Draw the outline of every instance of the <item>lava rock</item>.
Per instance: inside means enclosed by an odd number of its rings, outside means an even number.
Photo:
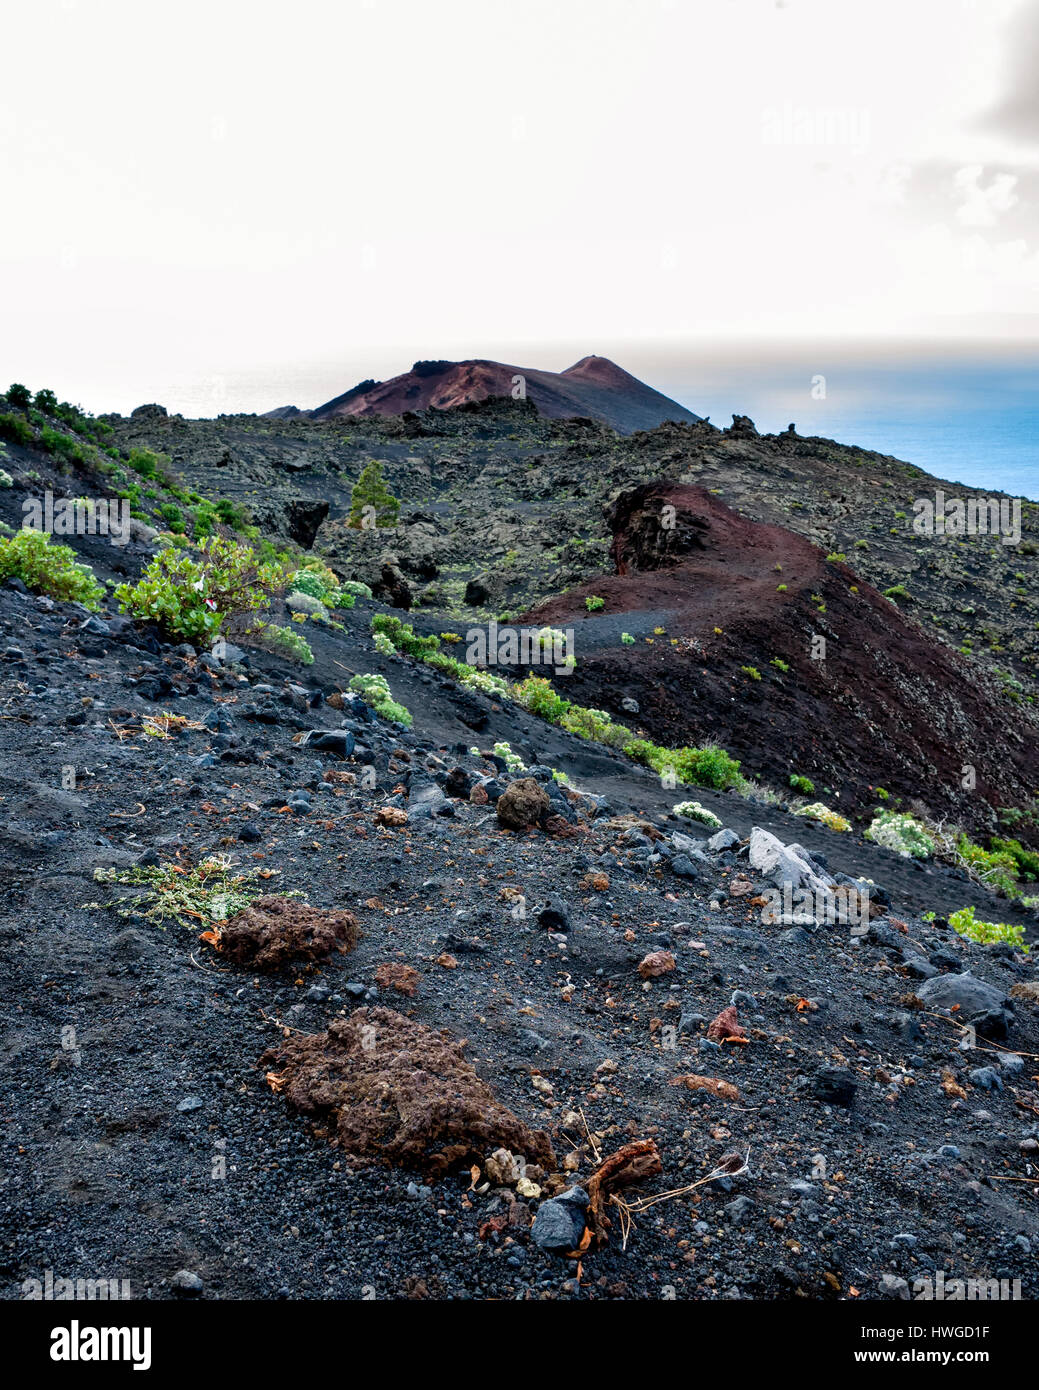
[[[849,1108],[853,1105],[857,1087],[852,1073],[845,1069],[833,1067],[824,1067],[819,1070],[812,1079],[811,1092],[816,1099],[825,1104]]]
[[[508,829],[521,830],[535,825],[547,815],[550,809],[550,800],[543,788],[533,778],[523,778],[509,784],[498,800],[496,809],[499,822]]]
[[[540,1249],[553,1253],[564,1254],[577,1248],[584,1234],[585,1224],[584,1211],[588,1204],[588,1194],[581,1188],[570,1188],[558,1196],[542,1203],[537,1212],[531,1231],[531,1238]]]

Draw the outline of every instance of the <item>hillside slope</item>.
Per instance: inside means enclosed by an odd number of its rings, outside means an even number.
[[[255,650],[198,647],[128,618],[105,592],[93,613],[9,578],[0,587],[0,930],[5,966],[0,992],[10,1170],[0,1213],[7,1300],[45,1272],[77,1280],[119,1273],[137,1298],[644,1299],[891,1299],[940,1267],[947,1278],[1018,1279],[1033,1298],[1039,1224],[1029,1179],[1039,1102],[1028,1059],[1039,1053],[1039,989],[1034,954],[965,940],[948,919],[966,905],[989,918],[994,901],[960,869],[916,861],[757,800],[695,787],[727,835],[674,814],[677,793],[630,759],[375,644],[370,599],[303,627],[314,661],[302,667]],[[786,529],[754,526],[698,489],[624,493],[612,515],[610,611],[583,627],[651,620],[640,585],[680,584],[689,623],[717,615],[748,641],[777,557],[791,577],[788,613],[804,615],[803,589],[822,584],[841,625],[885,611],[872,593],[841,606],[848,573]],[[193,481],[266,468],[273,480],[310,440],[336,460],[337,439],[315,424],[286,437],[247,419],[196,427],[151,410],[115,428],[122,472],[133,472],[125,436],[146,429],[201,457]],[[7,447],[0,519],[13,530],[37,491],[78,498],[123,481],[110,454],[54,434]],[[302,953],[264,964],[230,950],[242,922],[222,885],[226,873],[235,892],[277,899],[282,921],[357,919],[340,952],[301,937]],[[615,1206],[586,1238],[584,1204],[605,1161],[632,1143],[657,1160],[621,1196],[655,1198],[624,1236]],[[138,577],[157,547],[154,533],[138,524],[123,546],[89,533],[64,538],[101,584]],[[869,899],[861,933],[813,908],[799,922],[771,915],[768,896],[809,882]],[[347,688],[358,673],[383,675],[413,726],[383,720]],[[470,468],[483,455],[496,408],[456,413]],[[268,502],[280,526],[318,501],[294,479]],[[649,521],[666,494],[681,521],[663,554]],[[191,492],[158,485],[141,502],[201,514]],[[910,623],[893,624],[889,660],[914,639]],[[999,903],[999,916],[1036,932],[1019,905]],[[504,815],[504,805],[542,805],[529,824]],[[548,423],[533,423],[532,443],[552,448]],[[451,619],[431,611],[415,621],[434,631]],[[496,1152],[503,1131],[527,1162]],[[761,639],[782,638],[785,615]]]
[[[443,410],[484,401],[490,397],[512,397],[522,388],[544,418],[583,417],[600,421],[625,434],[654,427],[664,421],[693,422],[700,417],[651,388],[604,357],[587,356],[560,373],[513,366],[486,360],[419,362],[410,371],[383,383],[365,382],[312,411],[311,418],[322,421],[342,416],[396,415],[433,408]]]

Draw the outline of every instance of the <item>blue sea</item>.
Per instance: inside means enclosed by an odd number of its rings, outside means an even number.
[[[652,384],[718,425],[729,425],[733,413],[748,414],[762,433],[784,430],[792,421],[800,435],[817,435],[885,453],[914,464],[939,477],[975,489],[998,490],[1039,501],[1039,352],[927,358],[900,353],[880,359],[815,351],[807,353],[801,348],[763,355],[728,353],[687,361],[657,361]]]

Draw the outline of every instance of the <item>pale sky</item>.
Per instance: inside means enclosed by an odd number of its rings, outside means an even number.
[[[314,403],[368,376],[393,376],[417,358],[486,356],[559,370],[587,350],[625,360],[626,344],[706,344],[722,338],[912,336],[1039,338],[1039,2],[1019,0],[319,0],[183,0],[176,5],[124,0],[36,0],[6,7],[0,110],[2,296],[0,380],[20,379],[100,411],[156,400],[184,409],[207,381],[218,410]]]

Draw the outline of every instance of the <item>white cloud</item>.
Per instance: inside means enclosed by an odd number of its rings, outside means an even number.
[[[973,165],[959,169],[954,176],[955,187],[963,199],[956,211],[957,222],[969,227],[991,227],[996,225],[1000,215],[1015,206],[1019,200],[1015,190],[1018,180],[1015,175],[1006,173],[993,173],[987,186],[981,186],[981,180],[985,171],[981,165]]]

